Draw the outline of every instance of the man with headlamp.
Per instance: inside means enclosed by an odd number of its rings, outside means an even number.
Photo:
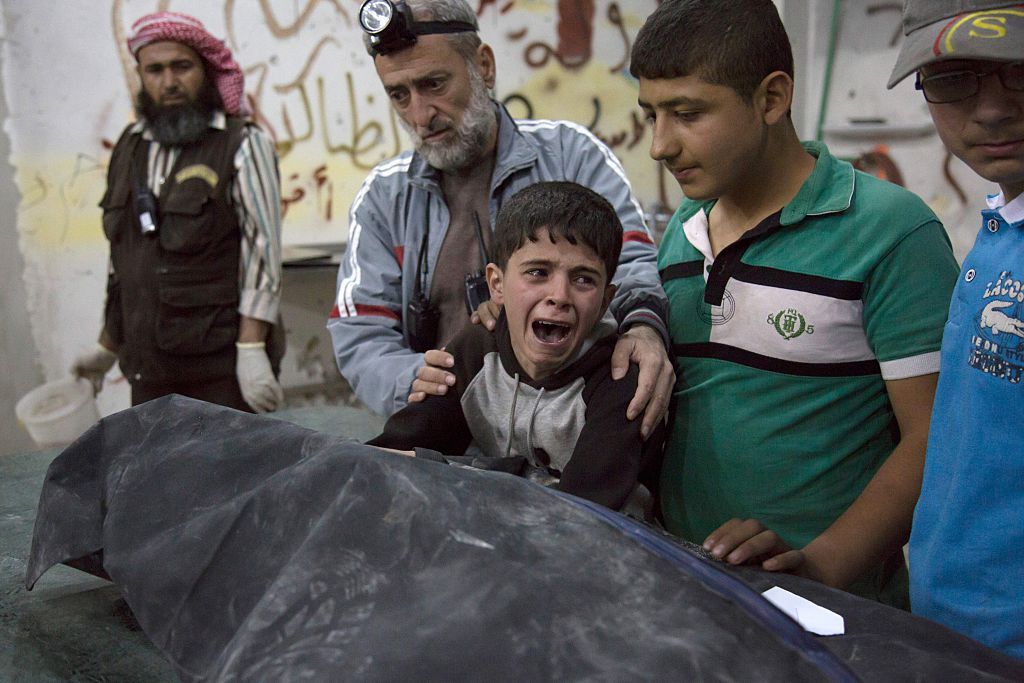
[[[675,377],[664,347],[666,304],[657,273],[655,249],[621,165],[608,148],[582,126],[563,121],[514,120],[491,96],[497,70],[493,50],[479,38],[476,16],[464,0],[366,0],[359,13],[367,47],[391,103],[416,148],[378,165],[364,182],[351,207],[348,246],[339,270],[336,305],[328,321],[340,370],[362,401],[379,414],[390,415],[409,401],[445,392],[455,376],[442,368],[451,366],[451,356],[440,349],[472,318],[492,328],[499,309],[482,298],[477,275],[485,269],[495,215],[504,201],[522,188],[540,181],[571,180],[591,188],[612,202],[625,228],[624,241],[615,283],[619,287],[610,309],[623,333],[612,362],[622,377],[631,361],[640,365],[640,382],[628,417],[643,416],[646,435],[664,415]]]

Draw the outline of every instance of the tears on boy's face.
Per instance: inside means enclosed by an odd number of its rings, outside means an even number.
[[[492,299],[504,306],[514,352],[521,366],[535,380],[542,379],[556,370],[572,356],[603,315],[616,289],[608,283],[603,262],[591,248],[579,241],[574,245],[559,237],[553,243],[545,229],[537,232],[537,241],[528,241],[511,255],[503,271],[492,263],[486,268]]]
[[[1006,63],[990,61],[945,60],[925,66],[920,73],[922,80],[949,75],[953,79],[957,73],[978,88],[975,93],[956,102],[927,103],[938,134],[948,149],[979,175],[988,180],[999,184],[1008,201],[1024,192],[1024,91],[1007,88],[1004,82],[1008,77],[1012,79],[1011,85],[1017,88],[1018,74],[1014,73],[1009,76],[1001,72]],[[926,97],[929,83],[925,83]]]

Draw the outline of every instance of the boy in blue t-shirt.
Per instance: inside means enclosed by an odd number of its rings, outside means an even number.
[[[913,611],[1014,656],[1024,658],[1024,356],[1024,4],[1006,1],[910,0],[905,4],[903,23],[906,36],[888,87],[914,73],[943,144],[980,176],[999,185],[1000,192],[989,197],[975,245],[965,259],[953,296],[942,342],[941,371],[932,418],[922,490],[914,516],[910,547],[911,597]]]

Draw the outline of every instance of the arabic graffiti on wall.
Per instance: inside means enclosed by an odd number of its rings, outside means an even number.
[[[407,147],[407,142],[377,80],[372,62],[364,51],[356,18],[358,2],[333,0],[223,2],[217,3],[112,0],[105,32],[97,27],[95,44],[76,46],[91,53],[99,69],[104,55],[111,69],[119,69],[124,86],[112,101],[83,103],[82,113],[93,118],[76,122],[100,134],[83,149],[65,151],[75,162],[62,174],[50,164],[35,169],[23,211],[56,208],[46,202],[52,193],[66,219],[60,233],[47,235],[56,243],[75,238],[100,239],[95,228],[75,232],[76,223],[96,223],[91,197],[102,191],[102,174],[109,151],[131,113],[131,98],[138,88],[134,60],[124,45],[131,22],[144,12],[168,9],[196,14],[215,34],[223,36],[246,73],[247,95],[256,119],[275,141],[280,159],[285,220],[284,241],[294,244],[344,240],[346,206],[371,167]],[[650,186],[656,168],[648,158],[644,124],[635,105],[635,84],[626,71],[631,40],[655,0],[599,3],[589,0],[530,2],[479,0],[478,12],[482,36],[498,54],[499,80],[496,95],[518,116],[571,119],[587,126],[622,158],[642,200],[654,201],[658,191]],[[82,174],[98,175],[101,182],[82,185]]]

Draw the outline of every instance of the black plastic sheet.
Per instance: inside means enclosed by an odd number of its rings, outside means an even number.
[[[1024,678],[1024,665],[923,619],[797,578],[729,568],[700,558],[684,545],[624,517],[507,474],[454,467],[406,457],[277,421],[175,396],[157,400],[104,419],[52,462],[42,492],[26,579],[29,588],[50,567],[62,561],[107,576],[118,585],[146,634],[173,664],[182,680],[727,680],[911,680],[923,678]],[[777,584],[844,614],[847,636],[813,638],[756,594]]]

